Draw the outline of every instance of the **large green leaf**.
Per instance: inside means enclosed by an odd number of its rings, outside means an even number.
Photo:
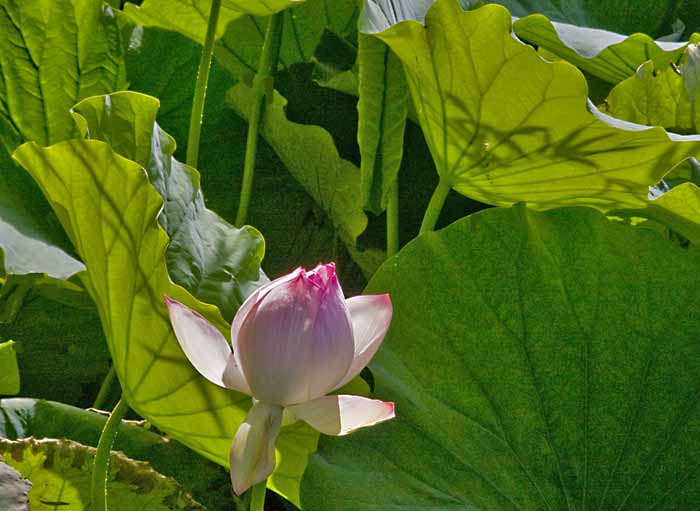
[[[0,342],[0,395],[13,395],[19,393],[20,387],[20,377],[13,340],[12,341]]]
[[[411,511],[444,509],[478,511],[592,509],[675,511],[694,508],[700,497],[700,479],[698,469],[700,422],[700,346],[696,340],[700,321],[696,306],[700,297],[700,251],[683,249],[654,232],[608,221],[603,215],[589,208],[566,208],[539,214],[520,206],[510,209],[490,209],[460,220],[444,230],[420,236],[382,267],[366,291],[390,293],[395,313],[390,332],[372,367],[378,397],[395,401],[397,420],[345,438],[323,438],[307,470],[302,487],[302,503],[306,511],[400,509]]]
[[[13,441],[0,438],[0,458],[31,481],[32,487],[29,492],[29,505],[33,511],[52,511],[59,508],[68,511],[85,511],[90,509],[92,465],[96,449],[68,440],[42,439],[44,440],[28,439]],[[203,507],[184,491],[177,481],[159,474],[149,464],[132,460],[120,453],[114,452],[110,457],[107,493],[109,509],[116,511],[131,511],[135,509],[147,509],[151,511],[204,511]]]
[[[126,3],[123,10],[132,20],[141,25],[146,26],[158,27],[179,32],[200,44],[204,43],[211,6],[211,0],[146,0],[140,5]],[[269,15],[287,8],[305,0],[222,0],[221,7],[216,33],[217,38],[221,37],[230,22],[246,14],[261,16]]]
[[[359,66],[358,139],[362,155],[361,170],[362,202],[365,209],[376,214],[382,213],[387,205],[389,192],[397,179],[403,153],[404,133],[408,111],[409,95],[408,87],[400,61],[383,42],[372,36],[360,33],[358,60]]]
[[[357,0],[308,0],[285,11],[281,48],[278,62],[281,67],[288,67],[293,64],[311,61],[325,31],[330,31],[342,37],[353,37],[360,5]],[[249,79],[257,70],[265,35],[265,29],[268,19],[254,16],[244,16],[231,23],[222,38],[218,42],[215,50],[218,61],[237,79]]]
[[[74,107],[75,117],[83,132],[90,138],[108,142],[118,154],[138,163],[146,169],[151,182],[164,199],[164,208],[158,219],[170,238],[166,258],[169,274],[175,283],[182,285],[200,300],[218,306],[225,318],[230,321],[245,298],[261,285],[269,281],[259,266],[264,255],[264,240],[257,230],[249,226],[236,228],[206,207],[200,185],[200,175],[196,170],[174,159],[175,140],[162,130],[155,121],[159,106],[156,98],[132,92],[122,92],[106,96],[96,96],[85,100]]]
[[[228,465],[230,443],[250,404],[250,398],[211,384],[197,373],[181,350],[173,334],[162,297],[166,294],[203,313],[226,334],[228,329],[216,307],[199,302],[184,289],[170,281],[166,265],[167,236],[158,223],[157,216],[163,204],[162,198],[151,185],[141,165],[120,156],[106,143],[94,140],[71,140],[45,148],[33,143],[24,144],[15,153],[15,157],[39,183],[87,267],[84,280],[96,303],[124,396],[134,410],[173,437],[221,465]],[[273,476],[274,487],[292,500],[297,500],[300,471],[307,461],[300,451],[308,453],[315,448],[316,435],[304,428],[289,435],[283,431],[277,446],[281,452],[278,476]]]
[[[523,200],[539,209],[564,205],[583,204],[605,209],[641,206],[646,200],[648,186],[655,184],[675,165],[700,151],[700,137],[684,139],[668,135],[663,129],[629,125],[614,129],[591,105],[592,113],[587,107],[587,87],[584,78],[576,68],[565,62],[547,63],[530,47],[511,37],[511,16],[502,6],[488,5],[474,11],[463,11],[457,0],[437,0],[426,14],[426,25],[413,21],[404,21],[377,35],[389,45],[404,63],[412,95],[422,127],[442,181],[462,194],[490,204],[506,206]]]
[[[285,113],[286,100],[276,92],[267,104],[264,113],[261,134],[275,151],[290,172],[304,187],[329,217],[342,240],[353,247],[358,236],[363,233],[367,225],[367,218],[361,207],[359,170],[353,163],[340,157],[330,134],[320,127],[300,124],[289,121]],[[248,117],[252,98],[252,88],[240,83],[228,92],[227,101],[241,116]]]
[[[514,21],[514,30],[519,37],[566,60],[591,74],[611,83],[617,83],[633,75],[638,67],[647,60],[653,60],[659,67],[678,62],[688,44],[698,42],[700,35],[694,34],[689,42],[672,42],[656,41],[644,33],[636,33],[628,37],[620,34],[600,29],[580,27],[575,25],[553,22],[538,13]]]
[[[124,86],[124,75],[121,57],[121,37],[112,10],[93,0],[46,0],[30,2],[11,0],[0,0],[0,153],[0,249],[5,252],[5,270],[10,274],[46,273],[61,280],[82,270],[84,266],[73,257],[58,223],[52,220],[49,207],[34,183],[10,161],[9,154],[24,141],[31,140],[43,144],[50,144],[72,137],[74,128],[68,110],[79,100],[92,95],[110,92]]]

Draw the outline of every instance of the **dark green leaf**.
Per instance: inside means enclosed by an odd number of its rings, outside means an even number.
[[[275,91],[273,99],[267,103],[264,114],[261,134],[275,151],[289,171],[314,199],[331,221],[336,231],[344,242],[351,247],[355,246],[358,236],[363,233],[367,225],[367,217],[361,208],[360,193],[360,176],[359,169],[349,161],[341,158],[330,134],[319,126],[303,125],[289,121],[285,113],[286,100]],[[227,101],[240,115],[247,117],[251,103],[252,89],[240,83],[228,92]],[[371,266],[377,262],[372,261],[367,264]]]
[[[107,96],[96,96],[85,100],[74,107],[75,117],[83,132],[90,138],[107,142],[122,156],[138,163],[146,169],[151,182],[164,200],[164,208],[158,219],[170,238],[166,258],[169,275],[175,283],[181,285],[202,301],[218,306],[225,318],[230,321],[245,298],[261,285],[269,281],[259,267],[264,255],[264,240],[257,230],[249,226],[236,228],[206,207],[200,185],[200,173],[174,159],[175,141],[154,122],[160,105],[158,99],[133,92],[123,92]]]
[[[673,30],[672,25],[677,18],[677,12],[682,0],[608,0],[601,2],[586,0],[569,0],[565,1],[557,0],[487,0],[486,3],[495,3],[500,4],[508,8],[514,16],[522,17],[534,13],[542,14],[555,21],[583,27],[597,28],[625,34],[645,33],[655,37],[665,36]]]
[[[351,38],[354,33],[359,7],[358,0],[308,0],[285,11],[282,41],[278,65],[285,68],[297,63],[302,63],[311,61],[321,41],[325,31],[329,30],[341,37]],[[250,80],[257,70],[264,39],[268,18],[244,16],[231,23],[215,49],[217,60],[237,79]]]
[[[323,437],[306,473],[301,490],[304,511],[400,509],[407,510],[534,511],[572,509],[613,509],[623,511],[675,511],[694,508],[700,497],[698,470],[700,423],[700,346],[698,342],[700,286],[700,251],[682,249],[653,232],[611,222],[593,209],[569,208],[540,213],[518,206],[511,209],[490,209],[459,221],[444,230],[420,236],[381,268],[366,291],[390,294],[395,310],[390,333],[372,365],[378,398],[395,401],[397,420],[342,438]]]

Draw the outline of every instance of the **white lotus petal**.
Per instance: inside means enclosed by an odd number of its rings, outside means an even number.
[[[373,357],[381,345],[388,330],[392,319],[392,305],[389,295],[365,295],[353,297],[346,301],[351,320],[353,329],[355,349],[354,359],[347,373],[335,388],[339,388],[347,383],[360,373]]]
[[[250,390],[244,376],[231,351],[229,344],[219,330],[197,312],[182,304],[166,296],[164,296],[168,308],[171,322],[177,339],[184,353],[197,371],[214,384],[249,394]]]
[[[259,402],[255,402],[248,414],[245,421],[238,429],[235,435],[230,452],[231,476],[232,485],[236,494],[240,495],[253,485],[263,481],[275,470],[275,444],[281,425],[283,409],[278,406]]]
[[[370,426],[394,418],[394,403],[370,399],[358,396],[346,395],[322,397],[308,402],[292,406],[288,408],[298,417],[323,434],[337,436],[347,434],[359,428]]]

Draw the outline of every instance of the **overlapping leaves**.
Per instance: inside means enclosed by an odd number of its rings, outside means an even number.
[[[655,41],[645,33],[634,33],[630,37],[602,29],[588,28],[551,21],[543,15],[533,14],[515,21],[514,29],[518,37],[554,54],[577,66],[581,69],[610,83],[615,84],[633,75],[639,66],[648,60],[652,60],[659,67],[678,62],[688,44],[697,43],[700,39],[700,35],[694,34],[689,42]]]
[[[396,401],[397,420],[341,440],[323,437],[302,484],[302,501],[305,511],[399,509],[419,511],[442,509],[485,511],[505,510],[616,509],[622,511],[672,511],[692,508],[700,497],[698,469],[700,422],[700,351],[696,333],[700,325],[696,304],[700,298],[699,251],[679,248],[656,233],[614,223],[590,208],[569,208],[537,213],[520,206],[510,209],[490,209],[464,219],[439,232],[421,236],[381,268],[366,291],[391,294],[396,316],[384,345],[371,365],[379,397]]]
[[[98,140],[71,140],[45,148],[32,143],[23,145],[14,155],[40,185],[87,267],[84,279],[98,308],[107,340],[125,397],[131,407],[158,427],[205,456],[223,465],[227,465],[231,439],[251,403],[248,397],[213,386],[200,376],[182,353],[171,329],[162,296],[166,294],[203,313],[226,333],[227,327],[216,307],[202,303],[181,287],[171,282],[166,265],[166,250],[169,240],[156,219],[164,201],[153,187],[140,164],[122,157],[106,143]],[[305,464],[303,453],[313,449],[316,436],[296,426],[288,436],[284,431],[278,444],[282,455],[278,469],[279,478],[273,480],[279,491],[296,501],[298,479]],[[149,155],[151,138],[147,147],[142,147],[143,140],[131,140],[139,155]],[[130,133],[145,133],[154,126],[150,123],[144,131],[135,130],[133,126],[123,125]]]
[[[158,99],[129,91],[111,95],[89,98],[75,106],[74,113],[82,132],[87,133],[90,138],[107,142],[119,154],[146,168],[150,181],[166,202],[158,220],[170,238],[166,256],[166,260],[170,277],[204,302],[217,305],[229,322],[246,297],[261,285],[269,281],[259,266],[264,255],[264,240],[257,230],[249,226],[236,228],[206,207],[200,185],[200,176],[197,171],[174,159],[175,141],[154,122],[159,106]]]
[[[700,138],[682,139],[670,136],[662,130],[630,125],[614,128],[586,107],[587,87],[584,78],[576,68],[564,62],[547,63],[533,49],[511,37],[511,17],[501,6],[489,5],[474,11],[464,11],[457,0],[437,0],[426,14],[426,25],[407,20],[375,35],[385,41],[403,61],[420,122],[443,182],[464,195],[493,205],[509,205],[523,200],[537,208],[551,208],[559,205],[584,204],[604,209],[635,207],[645,204],[648,186],[656,184],[672,167],[700,150]]]
[[[179,32],[200,44],[204,43],[211,8],[212,0],[146,0],[139,6],[128,2],[124,8],[124,12],[135,22],[144,26],[153,26]],[[216,32],[216,38],[221,37],[231,21],[248,14],[263,16],[269,15],[287,8],[305,0],[222,0],[219,20]]]

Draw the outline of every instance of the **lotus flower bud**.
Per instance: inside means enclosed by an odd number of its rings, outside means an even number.
[[[241,305],[231,325],[231,346],[219,331],[198,313],[166,297],[172,325],[181,348],[195,368],[206,378],[217,385],[250,395],[254,398],[254,405],[234,437],[231,452],[231,476],[234,489],[238,494],[269,476],[274,469],[274,444],[282,424],[282,413],[286,410],[324,434],[343,435],[394,417],[394,404],[352,395],[325,395],[346,384],[364,368],[379,348],[389,327],[393,310],[388,295],[357,296],[346,300],[331,262],[307,272],[302,267],[258,289]]]

